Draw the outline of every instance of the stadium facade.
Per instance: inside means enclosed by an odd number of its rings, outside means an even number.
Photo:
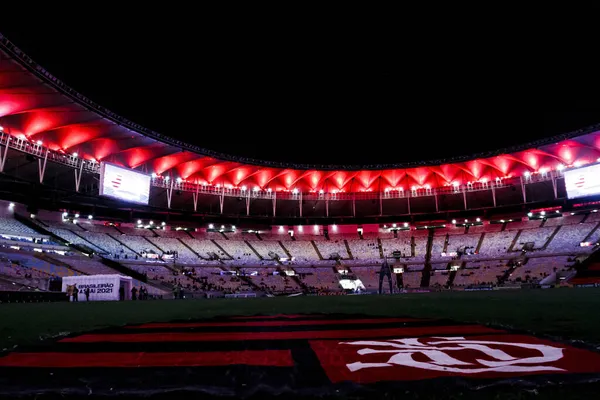
[[[189,215],[243,218],[266,218],[281,221],[298,219],[317,220],[353,218],[384,221],[386,216],[453,215],[482,214],[481,209],[508,210],[567,204],[564,171],[598,162],[600,158],[600,127],[596,126],[521,146],[467,157],[405,164],[357,165],[318,165],[277,163],[221,154],[176,140],[147,129],[111,112],[70,88],[32,60],[6,38],[0,35],[0,164],[3,198],[39,207],[54,208],[132,209],[130,205],[99,197],[98,186],[101,163],[109,163],[151,175],[150,201],[148,206],[135,206],[135,212],[183,213]]]

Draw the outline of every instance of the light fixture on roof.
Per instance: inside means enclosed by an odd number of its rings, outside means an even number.
[[[63,218],[69,215],[68,214],[67,212],[63,212],[62,215]]]
[[[93,219],[93,215],[89,214],[91,215],[88,215],[88,219],[91,220]]]
[[[0,132],[3,132],[4,128],[0,125]]]
[[[163,221],[162,223],[161,221],[161,225],[164,226],[166,225],[166,222]]]
[[[501,223],[505,223],[505,220],[503,219],[500,220]]]
[[[78,213],[76,213],[75,216],[75,218],[79,218],[80,214]]]
[[[149,225],[153,225],[154,224],[153,221],[149,221]]]
[[[322,189],[318,191],[320,192],[318,193],[323,194],[324,192],[324,190]]]
[[[530,211],[527,215],[528,217],[532,217],[533,215],[532,211],[531,213]]]
[[[451,184],[455,187],[458,187],[459,186],[459,182],[456,181]]]
[[[465,219],[464,222],[467,223],[468,221],[468,219]]]
[[[301,232],[303,232],[303,226],[299,225],[298,227],[298,231]]]
[[[582,164],[582,162],[581,161],[577,161],[575,162],[574,162],[573,166],[576,167],[576,168],[581,166]]]
[[[256,192],[257,192],[261,189],[257,186],[255,186],[253,190]]]
[[[78,222],[77,218],[76,220],[75,218],[72,222],[73,224],[77,224]],[[34,218],[33,216],[32,218]]]
[[[243,191],[246,191],[247,187],[245,185],[241,187],[242,192]]]
[[[42,145],[43,143],[43,141],[41,140],[37,140],[36,144],[37,142],[37,145]]]
[[[10,204],[9,202],[9,207],[10,209],[14,208],[15,204],[11,202]]]
[[[478,216],[478,218],[476,218],[476,222],[481,222],[481,220]]]
[[[314,231],[317,232],[318,232],[319,228],[318,225],[315,224],[314,227]]]
[[[177,183],[181,183],[182,182],[182,178],[181,177],[177,177],[176,179]]]
[[[431,188],[429,184],[426,184],[425,187],[425,189],[430,189]]]
[[[416,186],[412,186],[411,189],[413,191],[415,191],[417,189]]]
[[[543,216],[547,213],[545,211],[541,211],[540,214],[541,215]]]
[[[272,190],[273,189],[269,188],[268,187],[267,192],[271,193],[269,192],[272,192]]]
[[[233,225],[230,227],[234,230],[237,228],[235,227],[237,226]]]
[[[394,222],[392,225],[393,228],[396,228],[397,226],[396,222],[395,224]]]
[[[166,177],[164,178],[166,182],[167,181],[170,180],[170,176],[166,175],[168,176],[164,176]]]
[[[76,158],[78,157],[78,153],[76,152],[75,152],[71,155]]]
[[[208,225],[209,229],[214,229],[214,225],[211,223],[210,225],[209,223],[209,227]]]
[[[558,210],[556,210],[557,215],[559,213],[561,212]]]
[[[450,222],[452,222],[452,224],[456,224],[457,223],[456,219],[454,219]]]
[[[406,222],[404,223],[404,227],[408,227],[409,224]]]
[[[224,229],[226,227],[223,225],[221,225],[221,229]]]
[[[561,171],[565,168],[563,164],[559,164],[557,167],[557,170]]]
[[[157,174],[153,172],[151,175],[152,178],[156,178],[157,176]]]
[[[531,174],[529,171],[525,171],[524,176],[529,177]]]
[[[390,188],[386,188],[385,187],[384,192],[386,192],[386,193],[390,191]]]
[[[295,194],[298,194],[298,189],[296,188],[294,188],[292,192]]]
[[[138,220],[137,222],[138,224],[142,224],[142,220]]]

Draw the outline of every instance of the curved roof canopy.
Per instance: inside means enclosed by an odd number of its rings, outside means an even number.
[[[486,181],[558,169],[567,166],[596,162],[600,157],[600,125],[519,147],[468,157],[408,164],[351,166],[313,165],[297,165],[269,162],[231,156],[196,147],[156,133],[123,118],[98,105],[70,88],[43,69],[0,34],[0,123],[9,134],[36,142],[55,151],[77,154],[85,159],[109,162],[157,175],[177,177],[196,183],[277,190],[324,191],[353,192],[435,187]]]

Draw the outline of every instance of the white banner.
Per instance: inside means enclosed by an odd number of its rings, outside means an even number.
[[[87,276],[80,276],[64,277],[62,280],[62,291],[67,292],[68,285],[76,285],[78,291],[78,301],[86,301],[85,291],[87,287],[90,289],[90,301],[115,301],[119,300],[119,289],[122,284],[124,286],[125,298],[129,298],[129,294],[131,287],[132,278],[119,275],[91,275]]]

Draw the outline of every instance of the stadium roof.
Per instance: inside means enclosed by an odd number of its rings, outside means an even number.
[[[9,134],[40,143],[51,150],[78,155],[84,159],[109,162],[161,176],[179,177],[184,180],[204,184],[282,190],[358,192],[445,186],[491,180],[553,170],[568,166],[596,162],[600,157],[600,125],[512,148],[465,157],[400,164],[362,165],[325,165],[291,164],[263,161],[219,153],[185,143],[147,129],[123,118],[98,105],[70,88],[32,60],[0,34],[0,123]]]

